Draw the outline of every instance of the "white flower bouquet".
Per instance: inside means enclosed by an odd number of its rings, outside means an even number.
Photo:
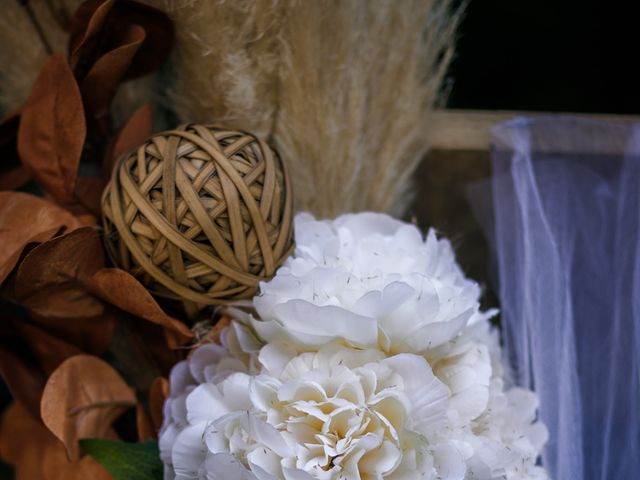
[[[331,221],[318,221],[307,214],[299,214],[295,226],[296,250],[271,280],[262,284],[254,302],[256,315],[234,310],[232,322],[221,332],[220,344],[205,344],[173,369],[159,442],[166,479],[247,480],[347,480],[546,479],[548,474],[535,462],[547,438],[546,427],[536,420],[537,398],[532,392],[519,388],[506,389],[497,333],[490,326],[489,319],[496,311],[479,311],[480,286],[465,277],[455,260],[450,243],[429,230],[425,240],[416,227],[376,213],[348,214]]]

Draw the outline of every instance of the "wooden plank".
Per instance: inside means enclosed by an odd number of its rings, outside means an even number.
[[[488,150],[490,146],[490,129],[494,126],[520,116],[531,117],[549,117],[570,115],[579,118],[606,121],[625,124],[640,122],[640,116],[626,115],[556,113],[540,112],[490,111],[474,110],[437,110],[433,112],[432,137],[432,150],[454,150],[481,151]]]

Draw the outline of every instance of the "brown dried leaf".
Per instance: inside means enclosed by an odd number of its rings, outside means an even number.
[[[164,63],[168,56],[174,40],[174,29],[172,21],[163,11],[143,3],[131,0],[122,0],[116,3],[109,20],[113,38],[121,38],[127,25],[139,25],[145,30],[145,40],[137,53],[124,77],[125,80],[142,76],[154,72]]]
[[[62,229],[70,230],[77,229],[80,225],[77,219],[67,211],[42,198],[20,192],[0,192],[0,246],[0,282],[1,284],[15,266],[25,246],[30,243],[47,241]]]
[[[185,324],[165,314],[164,312],[153,298],[147,289],[130,274],[122,270],[114,268],[104,268],[95,273],[87,284],[90,290],[105,301],[133,315],[161,326],[165,329],[166,337],[170,347],[179,346],[194,336]]]
[[[49,333],[63,339],[86,352],[100,354],[105,351],[113,335],[115,319],[104,307],[104,303],[87,290],[86,283],[94,273],[104,266],[104,257],[102,245],[99,235],[95,229],[90,227],[83,227],[68,234],[57,237],[36,247],[27,254],[13,276],[10,289],[5,289],[12,300],[28,309],[33,321]]]
[[[70,64],[74,71],[87,71],[93,63],[97,57],[92,54],[99,46],[101,33],[107,18],[114,4],[114,0],[89,0],[82,3],[75,12],[70,22],[70,27],[69,48],[68,46]]]
[[[60,236],[39,245],[28,253],[18,268],[15,276],[13,294],[15,300],[37,315],[70,319],[97,316],[103,313],[103,304],[85,289],[84,282],[105,265],[102,245],[98,233],[92,227],[83,227],[65,235]]]
[[[115,164],[120,156],[137,148],[145,142],[149,138],[152,133],[152,110],[150,104],[145,104],[133,113],[127,122],[122,126],[117,134],[108,154],[105,159],[105,177],[110,178]]]
[[[98,59],[111,50],[126,43],[122,41],[131,25],[138,25],[145,31],[146,37],[124,75],[123,80],[138,77],[156,71],[166,59],[173,43],[174,31],[172,22],[165,13],[151,6],[131,0],[121,0],[117,2],[101,0],[90,0],[81,6],[71,20],[71,31],[69,47],[70,60],[77,78],[82,79]]]
[[[0,456],[8,463],[15,467],[16,480],[111,480],[112,478],[104,468],[90,457],[86,456],[79,461],[73,463],[68,461],[64,447],[43,425],[18,403],[14,403],[8,408],[3,417],[0,427]]]
[[[44,423],[55,436],[63,442],[72,461],[79,459],[79,449],[78,440],[84,438],[103,438],[108,436],[112,423],[125,411],[136,404],[135,393],[122,379],[116,371],[105,362],[95,357],[87,355],[79,355],[66,359],[49,378],[44,390],[41,403],[41,415]]]
[[[122,44],[104,54],[97,60],[81,83],[81,91],[88,120],[99,132],[106,134],[109,130],[109,108],[118,86],[145,38],[145,32],[139,25],[131,25],[118,40],[122,42]]]
[[[18,135],[18,150],[22,161],[42,186],[60,203],[73,203],[74,193],[77,173],[86,135],[85,118],[79,89],[65,56],[60,53],[54,53],[48,60],[33,86],[22,113]]]

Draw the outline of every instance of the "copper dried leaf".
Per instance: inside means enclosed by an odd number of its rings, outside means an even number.
[[[22,113],[18,135],[18,150],[22,161],[41,185],[60,203],[73,203],[74,193],[77,173],[86,135],[86,129],[84,113],[80,91],[65,56],[60,53],[55,53],[48,60],[33,86]]]
[[[14,403],[8,408],[3,417],[0,427],[0,455],[4,461],[14,466],[17,480],[108,480],[112,478],[104,468],[90,457],[86,456],[79,461],[73,463],[68,461],[64,447],[47,429],[47,428],[18,403]]]
[[[90,227],[83,227],[65,235],[60,236],[39,245],[29,252],[17,269],[13,284],[13,299],[37,315],[71,319],[97,316],[103,313],[103,303],[86,290],[84,283],[96,272],[105,265],[102,243],[96,230]]]
[[[123,270],[112,268],[104,268],[94,274],[88,283],[90,290],[105,301],[135,316],[164,327],[170,347],[182,344],[193,336],[188,327],[181,322],[165,314],[146,288],[131,275]]]
[[[79,459],[79,449],[78,440],[85,438],[103,438],[108,437],[113,422],[125,411],[136,404],[135,393],[113,368],[99,358],[87,355],[78,355],[64,361],[49,378],[45,387],[41,402],[41,415],[44,423],[55,436],[63,442],[72,461]]]
[[[131,0],[124,0],[117,3],[112,15],[114,26],[137,24],[144,29],[146,35],[145,40],[136,55],[124,77],[125,80],[142,76],[158,70],[168,57],[172,47],[175,35],[173,23],[166,13],[149,5]]]
[[[11,286],[7,293],[13,301],[22,305],[29,310],[32,319],[39,327],[86,352],[100,354],[105,351],[113,334],[115,320],[105,308],[104,303],[87,290],[86,283],[93,274],[105,265],[101,239],[95,228],[85,227],[55,238],[36,247],[25,256],[12,279]]]
[[[70,59],[77,78],[82,79],[96,62],[106,53],[123,44],[122,39],[131,25],[139,25],[145,32],[146,38],[124,75],[123,80],[137,77],[156,71],[166,59],[173,43],[174,31],[172,22],[164,12],[145,4],[130,0],[121,0],[117,2],[98,0],[90,0],[82,5],[76,12],[71,21],[71,31],[69,47]]]
[[[110,178],[116,162],[120,156],[137,148],[148,140],[152,133],[152,110],[150,104],[145,104],[136,110],[122,127],[116,135],[114,140],[105,159],[105,173],[107,178]]]
[[[107,18],[114,4],[114,0],[89,0],[82,3],[75,12],[70,22],[70,32],[68,50],[70,63],[74,71],[81,70],[87,70],[97,57],[91,54],[99,48],[100,36]]]
[[[25,246],[30,243],[46,241],[62,230],[70,231],[79,227],[80,223],[72,214],[45,199],[21,192],[0,192],[0,253],[0,282],[1,284],[15,266]]]
[[[130,25],[119,39],[122,44],[104,54],[95,62],[86,76],[81,83],[81,91],[88,120],[94,128],[105,135],[109,130],[109,109],[111,101],[116,92],[118,86],[145,38],[145,32],[139,25]]]

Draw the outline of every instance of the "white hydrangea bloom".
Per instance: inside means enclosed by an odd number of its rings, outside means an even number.
[[[467,466],[467,478],[480,479],[503,478],[509,480],[542,480],[548,478],[546,471],[536,465],[537,458],[548,438],[546,427],[535,419],[539,401],[534,393],[521,388],[505,390],[498,335],[485,319],[468,327],[456,339],[428,353],[428,359],[437,377],[450,388],[451,396],[449,403],[448,414],[451,430],[451,438],[455,439],[457,447],[464,454]]]
[[[497,334],[487,320],[494,312],[479,312],[477,284],[465,279],[455,262],[450,245],[430,232],[425,241],[415,228],[379,214],[345,215],[332,222],[318,222],[306,214],[296,217],[297,250],[273,280],[262,285],[262,295],[254,300],[261,319],[235,312],[237,319],[221,333],[221,345],[204,345],[174,368],[159,443],[167,480],[425,480],[526,480],[543,480],[549,477],[536,461],[548,435],[544,426],[536,421],[537,398],[531,391],[505,388]]]
[[[380,348],[390,353],[405,352],[419,353],[442,344],[454,338],[478,311],[479,286],[465,278],[455,260],[453,251],[447,240],[437,238],[434,231],[430,230],[425,240],[417,227],[378,213],[346,214],[332,221],[318,221],[308,214],[299,214],[295,220],[296,250],[270,281],[261,283],[260,294],[253,300],[261,320],[255,319],[252,326],[266,342],[287,342],[298,345],[301,350],[311,350],[336,339],[360,348]]]
[[[175,478],[327,479],[462,479],[466,468],[461,454],[447,435],[447,403],[450,395],[447,387],[435,377],[424,357],[412,354],[400,354],[389,357],[377,350],[359,351],[333,344],[315,353],[305,353],[292,357],[274,347],[266,346],[259,355],[264,373],[253,377],[239,372],[190,388],[185,400],[170,400],[186,405],[186,413],[180,417],[179,433],[171,439],[172,449],[170,457],[171,471]],[[161,445],[168,432],[166,427],[161,436]]]
[[[220,384],[233,375],[243,375],[248,378],[258,372],[258,364],[257,355],[260,345],[247,328],[237,322],[232,322],[231,326],[225,328],[220,335],[221,345],[213,344],[206,344],[197,349],[190,358],[175,365],[170,376],[170,395],[165,403],[163,414],[164,421],[159,437],[160,458],[167,464],[173,464],[173,450],[180,445],[177,438],[180,433],[191,424],[190,417],[194,414],[189,410],[188,397],[199,385],[207,383]]]

